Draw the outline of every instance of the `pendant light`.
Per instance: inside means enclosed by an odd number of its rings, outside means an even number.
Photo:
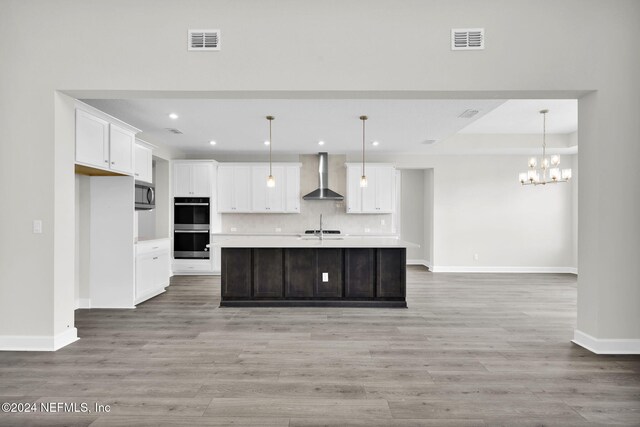
[[[360,187],[367,187],[367,178],[365,172],[365,123],[368,118],[366,115],[360,116],[360,118],[362,122],[362,174],[360,182]]]
[[[539,111],[543,118],[543,128],[542,151],[542,156],[539,163],[537,158],[533,157],[528,160],[529,171],[519,173],[519,180],[522,185],[535,185],[533,186],[568,182],[571,178],[572,174],[571,169],[561,169],[558,167],[560,163],[560,157],[557,155],[552,155],[549,159],[546,154],[546,119],[547,109],[544,109]]]
[[[272,121],[274,120],[274,116],[266,116],[266,118],[269,122],[269,175],[267,179],[267,187],[271,188],[275,187],[275,180],[272,174]]]

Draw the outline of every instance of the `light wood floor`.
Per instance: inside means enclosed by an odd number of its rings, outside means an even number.
[[[219,279],[210,277],[174,277],[168,292],[139,306],[137,310],[78,310],[76,322],[81,340],[55,353],[0,352],[0,402],[86,402],[112,405],[110,414],[0,414],[1,425],[155,426],[212,425],[301,426],[324,425],[394,426],[559,425],[640,425],[640,357],[597,356],[570,343],[576,315],[576,278],[570,275],[462,274],[432,274],[417,266],[408,270],[408,309],[268,308],[219,309]]]

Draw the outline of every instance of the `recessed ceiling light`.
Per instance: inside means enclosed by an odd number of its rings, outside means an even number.
[[[264,145],[268,145],[266,146],[270,145],[270,141],[266,140],[268,141],[264,141]]]
[[[319,140],[318,145],[322,145],[321,146],[325,144],[325,142],[324,141],[320,141]]]
[[[374,146],[378,146],[379,144],[379,142],[377,141],[373,141],[372,144]]]
[[[217,144],[216,141],[212,140],[210,141],[209,142],[210,145],[215,145]]]
[[[174,120],[178,118],[178,115],[175,113],[170,113],[169,116],[171,119],[175,119]]]

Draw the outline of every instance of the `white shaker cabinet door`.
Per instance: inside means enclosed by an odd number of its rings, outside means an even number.
[[[393,167],[384,166],[380,167],[377,167],[375,171],[375,211],[381,213],[392,213],[394,209],[395,179],[395,170]]]
[[[223,166],[218,166],[217,179],[217,198],[218,212],[224,213],[234,212],[233,197],[233,190],[234,170],[233,166]]]
[[[251,166],[234,166],[234,173],[233,191],[234,201],[234,212],[250,212],[252,199],[251,192],[252,183],[251,174]],[[265,187],[266,185],[266,176],[265,178]]]
[[[300,213],[300,166],[286,166],[286,171],[285,212]]]
[[[262,185],[266,188],[267,198],[267,212],[284,212],[285,208],[284,209],[285,202],[284,198],[285,194],[286,180],[284,167],[280,166],[272,166],[272,174],[275,180],[275,187],[267,187],[266,182],[266,178]],[[267,169],[267,176],[268,174],[268,167]]]
[[[346,205],[347,213],[360,213],[362,210],[362,189],[360,186],[360,179],[362,170],[361,166],[349,165],[347,168],[347,196]]]
[[[195,163],[191,165],[192,175],[192,196],[199,197],[211,197],[212,172],[212,165],[207,163]]]
[[[152,150],[139,144],[135,144],[135,162],[134,175],[136,180],[143,181],[148,183],[152,183]]]
[[[192,196],[191,173],[191,168],[189,164],[181,163],[175,163],[174,166],[174,174],[173,178],[174,182],[174,197],[188,197]]]
[[[82,110],[77,109],[76,112],[76,162],[92,165],[101,168],[109,168],[109,123]]]
[[[127,130],[116,125],[111,124],[110,127],[109,149],[110,157],[110,169],[119,172],[127,174],[133,174],[134,158],[135,134]]]
[[[268,199],[269,193],[267,186],[267,178],[269,173],[269,169],[268,165],[261,165],[259,166],[251,166],[251,211],[254,212],[264,213],[269,211]]]

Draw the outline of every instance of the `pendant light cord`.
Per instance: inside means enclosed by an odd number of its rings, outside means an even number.
[[[269,162],[270,164],[269,175],[272,176],[272,119],[269,119]]]
[[[546,112],[544,112],[543,115],[543,158],[542,160],[544,166],[544,161],[546,157]]]
[[[367,118],[366,116],[361,116],[363,130],[362,147],[362,176],[365,176],[365,126],[365,122]]]

